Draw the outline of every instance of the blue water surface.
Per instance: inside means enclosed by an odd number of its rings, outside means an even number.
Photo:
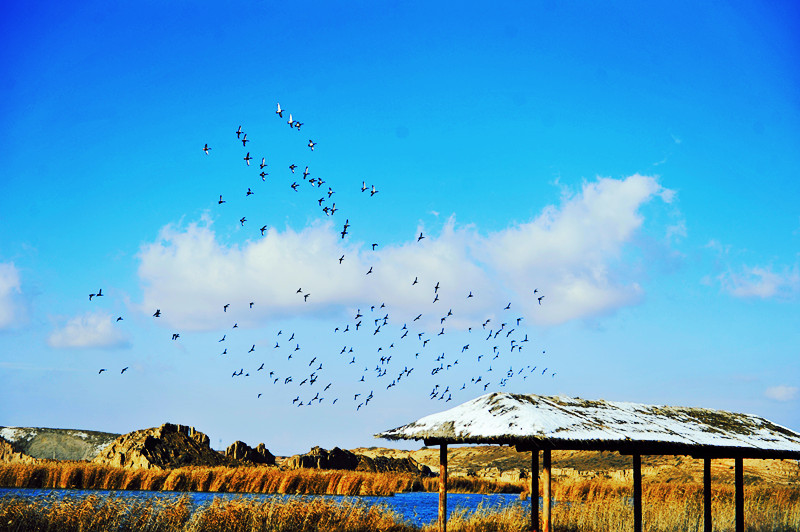
[[[399,493],[389,497],[369,496],[299,495],[286,495],[243,493],[191,492],[115,490],[40,489],[0,488],[0,497],[17,497],[46,502],[70,498],[80,498],[91,496],[128,498],[136,500],[158,499],[162,501],[177,500],[183,497],[188,497],[194,511],[210,504],[216,499],[223,501],[241,498],[266,501],[277,498],[283,500],[294,498],[310,498],[319,497],[337,500],[347,500],[361,502],[368,505],[383,504],[407,521],[419,527],[436,520],[438,515],[438,493],[422,492]],[[449,493],[447,497],[448,517],[454,512],[463,509],[470,513],[480,506],[495,508],[500,508],[514,504],[519,504],[528,511],[530,507],[530,499],[521,500],[518,494],[471,494]]]

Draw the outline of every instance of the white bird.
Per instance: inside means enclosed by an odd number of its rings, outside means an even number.
[[[277,103],[277,107],[276,114],[278,114],[282,119],[283,115],[283,111],[281,108],[280,103]]]
[[[294,119],[293,121],[292,114],[290,113],[287,123],[288,123],[290,127],[293,127]]]
[[[316,144],[313,140],[309,139],[308,145],[310,148],[312,152],[314,149],[315,144]]]

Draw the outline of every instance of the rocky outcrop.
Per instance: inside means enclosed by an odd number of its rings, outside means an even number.
[[[126,468],[165,469],[187,466],[209,466],[232,465],[230,460],[210,448],[208,436],[188,426],[165,423],[159,427],[135,431],[119,437],[92,460],[92,462]]]
[[[18,451],[13,444],[0,437],[0,463],[17,463],[34,464],[40,461],[40,460]]]
[[[275,465],[275,456],[266,449],[264,443],[259,443],[255,449],[250,447],[245,443],[237,440],[226,449],[225,456],[230,459],[235,461],[262,465]]]
[[[355,453],[335,447],[329,451],[318,446],[315,446],[307,453],[290,457],[286,463],[287,467],[291,469],[307,468],[326,469],[355,470],[358,465],[359,459]]]
[[[291,469],[305,468],[351,470],[374,472],[403,472],[428,476],[432,476],[432,472],[427,466],[417,463],[413,458],[369,457],[336,447],[329,451],[316,446],[307,453],[290,457],[284,464]]]

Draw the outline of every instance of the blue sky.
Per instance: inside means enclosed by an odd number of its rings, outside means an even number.
[[[388,445],[371,436],[491,390],[714,408],[759,414],[796,430],[800,427],[800,149],[799,8],[792,3],[610,3],[599,7],[580,3],[478,4],[274,3],[122,3],[13,5],[0,24],[0,425],[80,428],[120,432],[171,422],[195,425],[219,448],[239,439],[287,455],[313,446]],[[303,126],[289,128],[288,113]]]

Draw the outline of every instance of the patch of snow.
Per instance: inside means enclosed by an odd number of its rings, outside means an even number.
[[[36,431],[30,429],[14,427],[4,427],[0,429],[0,437],[2,437],[6,440],[13,443],[22,440],[28,440],[36,435]]]

